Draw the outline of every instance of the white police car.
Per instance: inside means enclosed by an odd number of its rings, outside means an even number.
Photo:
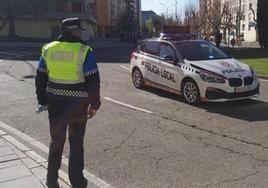
[[[144,86],[150,86],[178,94],[182,94],[187,103],[193,104],[197,104],[202,101],[205,102],[217,102],[233,100],[237,100],[249,98],[253,98],[259,96],[260,83],[258,78],[254,69],[247,65],[242,63],[237,60],[230,57],[210,43],[203,40],[190,40],[172,41],[160,39],[149,39],[141,42],[136,51],[131,54],[131,71],[133,83],[136,88],[141,88]]]

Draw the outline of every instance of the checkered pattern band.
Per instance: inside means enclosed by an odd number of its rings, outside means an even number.
[[[48,70],[43,68],[38,68],[38,71],[44,73],[48,73]]]
[[[70,26],[64,26],[63,29],[66,30],[70,30],[77,29],[79,27],[77,25],[74,25]]]
[[[86,98],[88,97],[88,93],[84,91],[76,91],[70,90],[56,89],[48,87],[47,90],[50,93],[54,95],[64,96],[69,97],[77,97]]]
[[[90,71],[86,72],[85,71],[85,76],[90,76],[95,74],[98,73],[98,69],[97,68]]]

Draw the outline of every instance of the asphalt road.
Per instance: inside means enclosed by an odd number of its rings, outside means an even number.
[[[182,97],[174,95],[154,89],[147,88],[143,90],[135,89],[132,84],[130,75],[127,69],[129,65],[127,61],[131,49],[122,48],[112,49],[96,49],[101,77],[101,84],[102,106],[97,116],[89,121],[85,138],[85,164],[88,171],[97,176],[116,188],[147,188],[216,187],[268,187],[268,82],[261,81],[261,97],[255,100],[247,100],[235,102],[203,104],[199,107],[190,106],[183,102]],[[38,50],[20,49],[0,50],[0,121],[6,123],[45,144],[49,145],[49,139],[47,113],[36,115],[34,111],[36,106],[34,79]],[[65,155],[68,156],[68,145],[66,145]]]

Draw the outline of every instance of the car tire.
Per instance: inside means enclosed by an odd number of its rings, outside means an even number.
[[[138,68],[135,68],[132,73],[132,79],[134,87],[139,88],[137,89],[142,89],[144,87],[144,83],[143,76],[141,72]]]
[[[182,94],[185,100],[188,104],[195,105],[199,105],[201,103],[199,87],[198,86],[192,79],[187,79],[183,82],[182,89]]]

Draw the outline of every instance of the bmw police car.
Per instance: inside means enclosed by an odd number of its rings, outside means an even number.
[[[217,102],[233,100],[237,100],[249,98],[253,98],[259,96],[260,83],[255,70],[251,67],[229,56],[209,42],[202,40],[169,40],[162,37],[158,39],[149,39],[141,42],[136,51],[131,54],[131,71],[133,83],[136,88],[141,88],[144,86],[154,87],[174,93],[182,95],[188,104],[197,104],[201,102]]]

